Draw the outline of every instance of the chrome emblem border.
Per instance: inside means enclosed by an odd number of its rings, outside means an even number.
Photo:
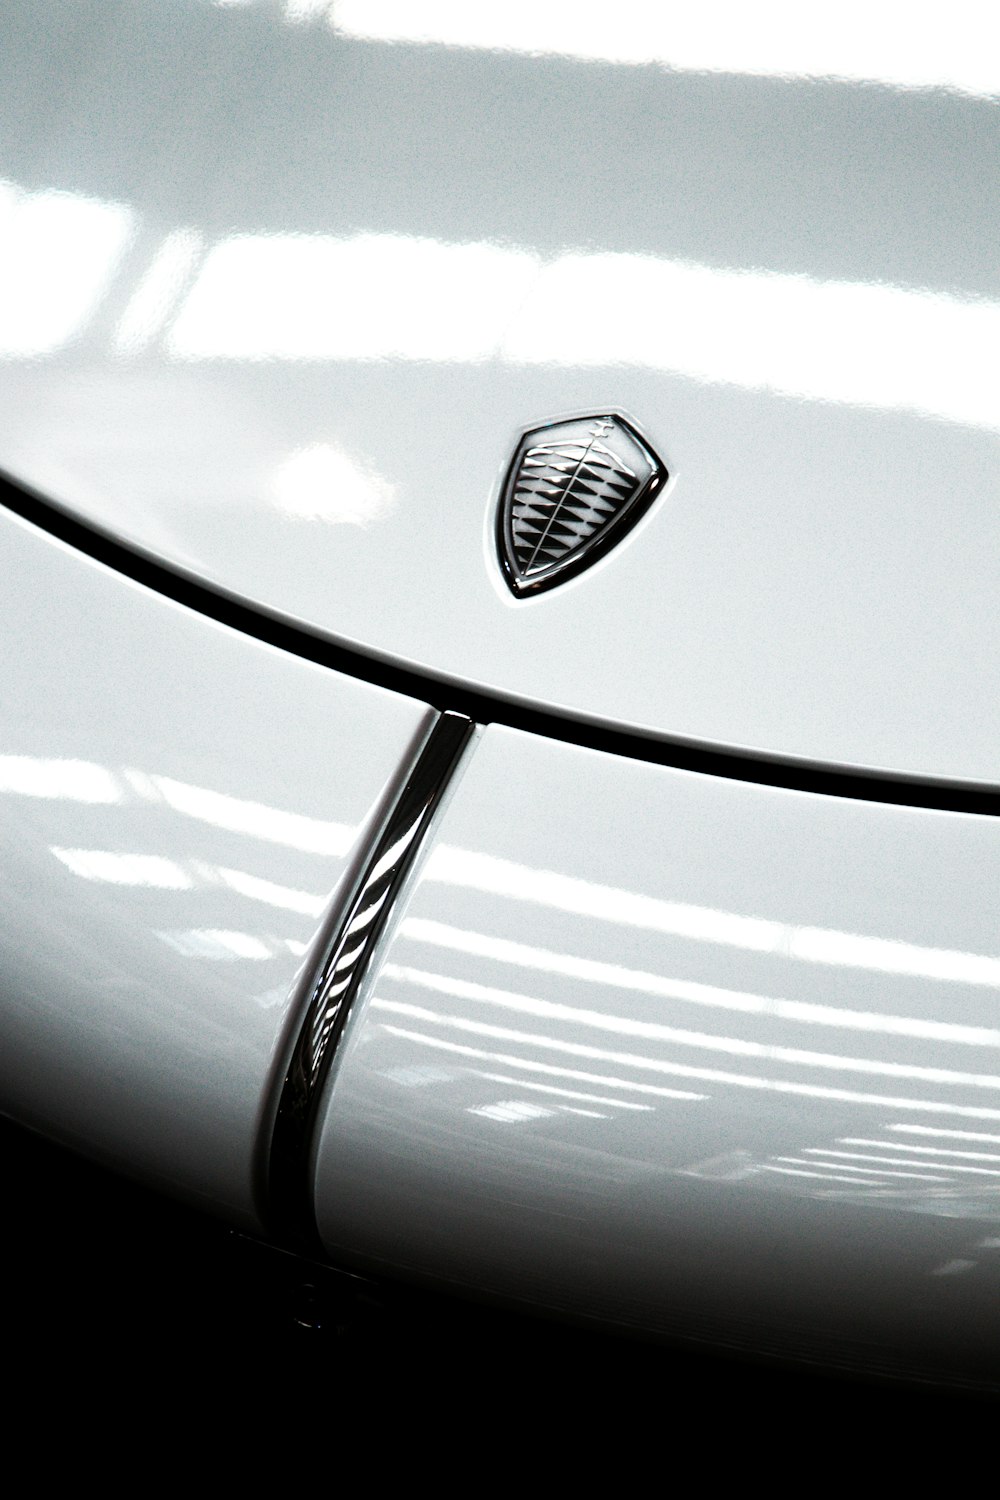
[[[668,476],[663,464],[633,426],[621,415],[605,413],[540,424],[525,431],[517,446],[503,485],[497,516],[497,545],[501,569],[511,591],[518,597],[537,594],[578,573],[617,543],[641,516]]]

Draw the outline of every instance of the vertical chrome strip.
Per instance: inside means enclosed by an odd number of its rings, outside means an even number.
[[[340,1037],[393,902],[475,725],[466,716],[448,711],[440,715],[405,784],[343,916],[314,985],[281,1090],[269,1154],[266,1213],[274,1233],[315,1249],[316,1237],[310,1177],[310,1151],[321,1095]]]

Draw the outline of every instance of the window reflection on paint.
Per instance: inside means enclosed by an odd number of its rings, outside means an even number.
[[[0,181],[0,356],[38,357],[67,344],[83,329],[100,300],[129,241],[134,216],[126,206],[62,191],[23,192],[10,182]]]
[[[997,53],[1000,31],[994,9],[980,0],[957,0],[943,25],[941,7],[924,4],[874,6],[854,0],[831,5],[802,5],[799,0],[704,0],[696,6],[656,5],[647,0],[619,0],[612,13],[601,0],[442,0],[212,0],[220,10],[253,9],[292,25],[323,24],[343,38],[396,45],[433,46],[629,66],[654,66],[677,72],[714,73],[804,81],[865,82],[897,89],[940,88],[989,99],[1000,91]]]
[[[819,279],[749,267],[723,268],[651,255],[569,252],[547,262],[530,247],[482,242],[459,243],[403,234],[240,234],[203,250],[201,231],[188,227],[169,232],[139,277],[111,340],[118,356],[151,349],[182,360],[404,360],[469,364],[487,360],[515,366],[644,367],[707,383],[725,384],[803,399],[920,413],[994,431],[1000,430],[996,349],[1000,349],[1000,303],[910,287]],[[83,331],[118,266],[135,218],[127,206],[63,192],[24,193],[12,183],[0,183],[0,356],[38,357],[60,349]],[[274,479],[278,507],[292,514],[365,524],[389,503],[385,483],[336,450],[316,443],[289,457]]]
[[[867,1179],[844,1175],[829,1177],[815,1171],[765,1164],[758,1169],[762,1172],[773,1173],[777,1175],[823,1182],[837,1181],[843,1183],[855,1184],[863,1187],[868,1185]]]
[[[129,768],[123,774],[132,790],[146,801],[164,803],[173,810],[222,829],[277,843],[306,852],[328,855],[344,855],[353,844],[354,830],[347,825],[326,821],[162,776]]]
[[[108,769],[95,763],[69,758],[50,758],[20,755],[0,755],[0,794],[9,793],[37,798],[76,801],[87,804],[111,804],[123,801],[126,793],[117,777]]]
[[[635,1068],[645,1073],[659,1074],[750,1090],[810,1099],[862,1104],[892,1109],[947,1114],[973,1119],[1000,1121],[1000,1108],[989,1105],[956,1103],[941,1099],[891,1095],[804,1082],[752,1072],[737,1072],[730,1069],[708,1068],[642,1052],[616,1050],[497,1024],[402,1001],[387,1000],[382,993],[370,1003],[374,1011],[442,1026],[458,1032],[581,1058]]]
[[[575,1080],[607,1088],[618,1089],[658,1099],[698,1102],[708,1097],[703,1093],[676,1089],[601,1073],[547,1063],[536,1058],[527,1058],[511,1053],[476,1047],[383,1021],[381,1025],[385,1033],[463,1058],[487,1060],[534,1074]],[[404,1012],[399,1005],[377,999],[372,1002],[376,1010]],[[439,1022],[447,1021],[443,1015],[420,1011],[421,1017]]]
[[[775,1191],[884,1209],[958,1218],[995,1214],[1000,1195],[1000,1113],[1000,1074],[950,1066],[940,1044],[987,1047],[995,1057],[1000,1030],[954,1022],[773,998],[537,947],[414,915],[404,917],[370,1003],[372,1025],[412,1049],[444,1053],[461,1068],[440,1107],[465,1110],[502,1126],[513,1122],[504,1112],[522,1096],[552,1091],[553,1125],[565,1115],[557,1089],[591,1094],[579,1104],[600,1106],[579,1118],[580,1131],[593,1116],[625,1121],[624,1105],[649,1099],[649,1119],[688,1083],[705,1091],[687,1096],[723,1151],[709,1162],[685,1162],[684,1156],[704,1135],[704,1124],[673,1131],[657,1164],[660,1171],[730,1183],[735,1192]],[[543,905],[587,921],[609,921],[777,956],[934,978],[996,985],[997,959],[777,923],[638,896],[440,845],[425,867],[424,878]],[[757,1018],[853,1030],[851,1053],[788,1044],[785,1030],[774,1043],[754,1024]],[[677,1001],[750,1017],[749,1035],[735,1035],[678,1025]],[[842,1105],[852,1105],[872,1121],[852,1136],[794,1136],[836,1118]],[[469,956],[476,980],[399,961],[408,944],[443,963],[451,956]],[[772,1096],[787,1124],[779,1130],[739,1107],[739,1096],[746,1090]],[[479,983],[484,959],[522,983],[532,974],[540,988],[534,992]],[[643,1154],[642,1136],[602,1135],[602,1151]],[[906,1117],[953,1121],[954,1125],[905,1124]],[[752,1149],[763,1133],[772,1154]],[[893,1047],[895,1036],[908,1039],[905,1054]],[[796,1100],[796,1111],[784,1117],[780,1105]],[[499,1101],[489,1084],[512,1090]],[[875,1056],[855,1051],[867,1038]],[[567,982],[553,990],[552,975]]]
[[[938,1147],[911,1143],[901,1143],[897,1140],[882,1140],[854,1137],[841,1137],[839,1142],[841,1146],[876,1148],[880,1151],[897,1152],[904,1148],[913,1155],[946,1158],[959,1158],[964,1161],[991,1162],[1000,1163],[1000,1154],[995,1153]]]
[[[524,864],[474,850],[441,843],[433,849],[426,870],[426,879],[542,906],[593,919],[764,952],[783,952],[789,931],[787,924],[687,902],[668,900]]]
[[[803,1084],[796,1081],[680,1066],[650,1050],[631,1054],[583,1045],[554,1035],[523,1031],[472,1020],[465,1015],[389,999],[382,992],[370,1002],[380,1030],[413,1046],[445,1053],[466,1067],[460,1072],[443,1074],[433,1082],[452,1085],[458,1080],[510,1085],[520,1093],[551,1093],[556,1114],[569,1107],[558,1103],[563,1093],[603,1107],[602,1111],[582,1111],[582,1116],[615,1119],[636,1102],[628,1094],[715,1103],[718,1121],[727,1120],[730,1131],[741,1116],[723,1105],[729,1085],[808,1097],[819,1103],[849,1102],[868,1106],[884,1119],[886,1110],[924,1111],[1000,1120],[1000,1111],[938,1099],[900,1098]],[[790,1147],[763,1158],[743,1149],[690,1166],[666,1158],[659,1163],[662,1171],[735,1184],[771,1186],[817,1198],[835,1198],[849,1189],[856,1202],[955,1217],[992,1212],[993,1196],[1000,1191],[1000,1170],[959,1149],[909,1144],[903,1133],[949,1139],[985,1139],[1000,1144],[1000,1136],[972,1131],[886,1122],[884,1128],[896,1136],[887,1140],[846,1137],[828,1143]],[[644,1081],[650,1072],[699,1077],[714,1085],[711,1095],[676,1092]],[[542,1060],[553,1053],[614,1063],[622,1071],[613,1074]],[[466,1091],[450,1091],[452,1106],[507,1124],[491,1111],[515,1100],[469,1105]],[[591,1085],[591,1089],[567,1088],[562,1079]],[[982,1153],[988,1162],[1000,1162],[1000,1154]],[[380,983],[393,982],[392,972],[383,973]],[[615,1151],[611,1138],[604,1139],[604,1150]]]
[[[899,1123],[888,1127],[893,1131],[921,1137],[930,1137],[958,1140],[995,1143],[1000,1145],[1000,1134],[994,1134],[954,1129],[944,1129],[925,1126]]]
[[[340,34],[375,41],[438,45],[639,65],[657,65],[674,70],[795,78],[829,78],[871,81],[898,88],[938,86],[987,97],[1000,92],[1000,28],[994,8],[975,0],[958,0],[943,23],[940,7],[923,4],[876,6],[857,0],[843,0],[835,6],[802,5],[799,0],[700,0],[699,5],[656,5],[647,0],[619,0],[611,12],[602,0],[516,0],[471,4],[466,0],[327,0],[284,0],[287,20],[310,19],[325,14]]]
[[[164,892],[203,892],[217,887],[255,903],[316,920],[328,905],[329,889],[307,890],[268,879],[253,872],[195,857],[187,858],[134,847],[136,803],[152,803],[209,824],[224,831],[330,857],[344,854],[354,841],[351,828],[133,769],[116,770],[82,759],[0,754],[0,796],[71,802],[90,808],[114,808],[112,814],[101,816],[101,826],[109,833],[128,827],[131,847],[86,847],[69,844],[49,845],[50,852],[67,871],[90,882]],[[280,940],[296,957],[305,951],[305,945],[293,939]],[[182,825],[172,821],[170,842],[183,841]]]
[[[805,1155],[818,1158],[831,1157],[832,1161],[818,1160],[812,1164],[818,1167],[832,1167],[848,1165],[851,1170],[871,1170],[877,1173],[883,1168],[896,1167],[911,1168],[916,1165],[932,1168],[938,1173],[938,1181],[942,1172],[956,1174],[982,1176],[995,1178],[1000,1177],[1000,1170],[950,1161],[914,1162],[912,1156],[887,1155],[869,1151],[846,1151],[841,1149],[813,1147],[806,1150]]]
[[[792,1000],[632,969],[614,963],[566,953],[558,953],[429,920],[412,917],[402,921],[400,938],[533,970],[540,974],[554,974],[588,983],[679,1001],[702,1007],[763,1016],[800,1023],[977,1046],[1000,1046],[1000,1030],[926,1018],[857,1010],[844,1006]],[[932,977],[957,979],[964,970],[960,964],[953,969]],[[793,958],[809,956],[778,947],[779,955]],[[977,955],[955,954],[956,959],[976,960]],[[980,970],[970,963],[972,973]],[[936,956],[941,950],[928,950]]]
[[[776,1165],[787,1165],[800,1170],[808,1170],[821,1180],[828,1174],[832,1176],[838,1172],[849,1171],[863,1178],[876,1178],[887,1181],[902,1179],[930,1182],[940,1184],[946,1180],[940,1174],[893,1169],[879,1170],[857,1165],[850,1161],[826,1164],[792,1156],[780,1156],[772,1159]]]
[[[995,430],[1000,424],[1000,405],[996,398],[996,342],[1000,337],[1000,304],[926,291],[749,269],[725,269],[647,255],[581,254],[563,257],[542,272],[516,319],[501,338],[500,354],[507,362],[578,367],[631,365],[677,373],[705,383],[723,383],[798,397],[883,409],[913,409]],[[614,317],[581,319],[580,307],[613,307]]]
[[[616,1014],[548,1000],[388,962],[382,967],[381,978],[453,996],[472,1003],[545,1020],[567,1023],[578,1029],[604,1031],[630,1038],[794,1066],[958,1085],[971,1090],[1000,1090],[1000,1075],[972,1073],[955,1069],[857,1056],[848,1056],[687,1029],[626,1014]]]
[[[102,823],[107,828],[128,827],[134,840],[136,804],[151,803],[214,825],[227,833],[274,842],[312,853],[335,854],[350,843],[350,829],[134,769],[115,772],[92,762],[18,755],[0,756],[0,794],[52,799],[115,809]],[[308,891],[268,879],[249,871],[195,857],[179,857],[133,848],[81,847],[51,844],[50,852],[73,876],[101,885],[142,889],[159,902],[197,901],[196,911],[205,911],[205,898],[220,890],[232,897],[307,919],[310,931],[328,904],[330,890]],[[305,940],[267,931],[201,926],[153,929],[152,935],[182,958],[225,962],[246,961],[261,962],[280,957],[300,958],[308,951]],[[183,834],[183,824],[171,816],[171,842]],[[264,1007],[278,1003],[271,991],[257,1002]],[[119,823],[119,808],[130,821]]]
[[[168,946],[183,956],[221,960],[245,959],[258,961],[267,960],[275,956],[271,946],[257,935],[238,931],[215,929],[191,929],[185,930],[157,932],[157,936]]]
[[[424,878],[600,921],[673,936],[821,964],[993,988],[1000,987],[1000,957],[768,919],[685,902],[666,900],[448,845],[439,845],[431,852]],[[1000,1030],[922,1017],[907,1017],[764,995],[642,971],[585,956],[549,950],[436,921],[413,917],[405,919],[400,934],[410,941],[569,978],[686,1001],[699,1006],[771,1015],[784,1020],[973,1045],[1000,1045]],[[0,794],[97,804],[118,804],[136,797],[222,829],[311,853],[343,856],[352,848],[355,830],[349,825],[322,820],[134,768],[118,771],[82,759],[0,754]],[[269,888],[273,903],[311,915],[321,895],[273,885]],[[216,877],[263,900],[268,882],[231,870]]]
[[[787,1151],[754,1161],[749,1171],[761,1182],[793,1177],[786,1187],[804,1190],[808,1182],[810,1196],[849,1201],[950,1217],[996,1216],[1000,1203],[1000,1168],[980,1162],[1000,1162],[1000,1155],[925,1145],[912,1137],[927,1137],[1000,1143],[1000,1137],[987,1133],[886,1121],[881,1126],[891,1138],[844,1137]],[[845,1183],[861,1191],[844,1193]]]
[[[685,979],[547,949],[411,914],[401,921],[391,959],[380,971],[371,1017],[386,1034],[466,1060],[466,1079],[481,1076],[488,1061],[527,1090],[539,1065],[618,1081],[610,1087],[649,1086],[651,1078],[700,1084],[722,1145],[724,1169],[666,1159],[660,1169],[823,1198],[844,1194],[868,1203],[932,1214],[967,1215],[1000,1185],[1000,1167],[960,1154],[977,1135],[1000,1144],[992,1133],[886,1123],[887,1111],[992,1124],[1000,1120],[1000,1074],[945,1065],[940,1044],[987,1047],[995,1057],[1000,1030],[949,1021],[790,1000]],[[533,903],[591,922],[616,923],[773,956],[995,986],[1000,966],[995,958],[791,925],[638,895],[448,846],[436,847],[423,878],[514,900]],[[748,1148],[737,1100],[744,1089],[811,1104],[819,1121],[840,1104],[861,1106],[888,1138],[785,1140],[777,1153],[763,1158]],[[851,1052],[787,1045],[787,1030],[773,1043],[754,1018],[853,1031]],[[750,1018],[749,1034],[737,1035],[678,1025],[677,1002]],[[407,942],[443,964],[452,956],[474,959],[473,979],[408,963]],[[511,975],[510,988],[480,983],[483,959]],[[533,993],[514,986],[529,977],[540,987]],[[906,1053],[893,1049],[895,1037],[909,1039]],[[906,1132],[927,1132],[916,1140],[908,1151]]]
[[[526,1123],[552,1117],[554,1111],[528,1101],[504,1100],[494,1104],[479,1106],[469,1109],[469,1113],[506,1124]]]
[[[210,252],[167,340],[168,352],[187,359],[221,356],[244,359],[373,359],[389,357],[467,362],[494,355],[498,339],[537,275],[537,256],[484,243],[458,244],[394,234],[363,234],[346,238],[318,235],[242,235],[220,242]]]
[[[126,886],[144,886],[163,889],[180,890],[191,889],[195,883],[192,877],[177,861],[156,855],[118,852],[105,850],[62,848],[52,845],[51,850],[55,857],[76,875],[88,880]]]
[[[594,1094],[578,1090],[570,1090],[550,1084],[543,1084],[526,1080],[510,1074],[504,1074],[478,1069],[471,1069],[471,1074],[489,1081],[510,1085],[515,1085],[520,1089],[540,1092],[559,1097],[609,1106],[627,1111],[652,1112],[654,1106]]]
[[[697,382],[729,384],[802,398],[884,409],[914,410],[993,430],[1000,429],[996,364],[1000,338],[1000,303],[889,285],[832,281],[751,268],[725,269],[650,255],[573,253],[545,265],[531,251],[483,243],[461,244],[390,234],[340,238],[316,235],[244,235],[222,242],[211,251],[167,338],[167,352],[178,358],[337,360],[401,359],[466,363],[493,358],[510,364],[579,367],[639,366],[690,377]],[[607,315],[581,315],[581,309],[608,309]]]
[[[43,799],[75,801],[84,804],[119,804],[138,801],[166,806],[174,811],[218,828],[309,853],[343,856],[353,845],[354,831],[350,825],[323,820],[130,767],[118,772],[97,763],[78,759],[9,754],[0,756],[0,796],[5,794]]]
[[[432,853],[424,878],[518,901],[525,901],[588,918],[671,935],[821,963],[994,987],[1000,986],[1000,957],[904,942],[891,939],[752,917],[714,908],[653,897],[447,845],[439,845]],[[439,924],[437,939],[444,941],[447,924]],[[515,962],[516,944],[507,949],[507,960]],[[447,942],[457,945],[456,928]],[[983,1039],[992,1038],[993,1032],[984,1030]]]
[[[221,866],[214,866],[202,861],[193,861],[193,866],[205,884],[219,884],[236,893],[276,908],[315,918],[321,915],[327,901],[325,893],[309,892],[265,879],[251,873]]]
[[[322,914],[327,898],[324,892],[310,892],[271,881],[248,872],[211,864],[201,859],[181,860],[146,853],[50,846],[52,854],[73,873],[87,880],[125,886],[143,886],[155,889],[186,890],[216,886],[269,906],[314,918]]]

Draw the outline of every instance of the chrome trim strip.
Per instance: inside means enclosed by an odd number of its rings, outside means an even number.
[[[268,1159],[266,1216],[274,1233],[316,1249],[317,1243],[310,1178],[311,1144],[322,1093],[339,1041],[396,896],[475,726],[466,716],[448,711],[440,715],[411,771],[336,930],[314,984],[281,1089]]]

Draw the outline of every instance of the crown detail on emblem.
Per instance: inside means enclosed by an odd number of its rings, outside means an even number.
[[[662,466],[639,436],[619,417],[603,415],[536,428],[525,434],[515,454],[501,500],[498,541],[505,577],[516,595],[548,588],[591,561],[640,515],[665,476]]]

